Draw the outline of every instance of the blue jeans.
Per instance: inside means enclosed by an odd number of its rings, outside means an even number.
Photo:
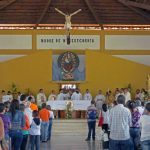
[[[150,150],[150,140],[146,140],[148,141],[143,141],[141,142],[142,146],[142,150]]]
[[[35,150],[41,150],[40,149],[40,135],[30,135],[30,140],[31,150],[34,150],[34,146],[35,148]]]
[[[130,139],[126,140],[114,140],[110,139],[109,144],[109,150],[131,150],[131,140]]]
[[[89,121],[88,124],[88,131],[89,129],[88,134],[88,139],[91,139],[91,135],[92,133],[92,137],[95,141],[95,131],[96,121]]]
[[[53,120],[51,118],[49,122],[48,133],[48,137],[47,135],[48,140],[51,140],[51,134],[52,124]]]
[[[21,130],[11,130],[9,131],[9,135],[11,138],[11,144],[14,150],[20,150],[21,144],[23,139],[23,135]]]
[[[140,143],[140,128],[130,128],[130,133],[131,141],[133,145],[132,148],[133,150],[137,150]]]
[[[41,125],[41,141],[47,141],[47,137],[49,124],[49,120],[48,122],[42,122]]]
[[[21,146],[21,150],[26,150],[27,143],[28,139],[28,134],[24,135],[23,134],[23,138]]]

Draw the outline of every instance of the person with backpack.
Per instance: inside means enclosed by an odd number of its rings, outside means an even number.
[[[87,109],[87,116],[88,130],[88,138],[87,136],[86,141],[90,141],[91,139],[91,135],[92,133],[92,138],[94,142],[95,140],[95,130],[96,124],[97,110],[95,106],[95,101],[93,100],[92,99],[91,104]]]

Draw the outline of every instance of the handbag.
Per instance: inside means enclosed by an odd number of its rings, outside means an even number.
[[[1,144],[2,150],[9,150],[9,146],[7,141],[3,138],[1,142]]]
[[[101,113],[98,124],[98,127],[102,127],[104,120],[102,113],[102,110]]]

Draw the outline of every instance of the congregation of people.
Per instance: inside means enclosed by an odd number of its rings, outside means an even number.
[[[127,146],[129,141],[131,146],[131,139],[134,146],[132,150],[136,150],[136,149],[140,144],[140,134],[141,136],[142,146],[148,147],[150,150],[150,131],[148,126],[150,125],[150,103],[148,103],[144,106],[145,99],[147,92],[143,89],[141,90],[137,89],[134,98],[131,102],[131,94],[129,88],[116,88],[114,93],[109,90],[104,95],[101,90],[98,90],[98,94],[94,97],[87,88],[83,96],[79,89],[71,90],[64,90],[60,89],[58,96],[53,89],[47,98],[42,88],[36,96],[36,97],[31,93],[26,94],[19,92],[13,95],[9,90],[7,95],[3,89],[1,93],[0,114],[0,136],[1,146],[3,146],[3,138],[13,150],[35,150],[33,149],[40,150],[40,142],[46,142],[51,140],[51,133],[54,114],[52,110],[50,105],[46,105],[48,101],[59,100],[86,100],[91,101],[92,107],[98,114],[98,116],[103,115],[104,120],[103,124],[102,129],[106,130],[110,130],[110,150],[123,150],[116,147],[125,146],[127,150]],[[95,127],[97,118],[89,119],[87,114],[88,123],[89,127],[89,131],[88,136],[86,140],[89,141],[92,135],[94,141],[96,133],[93,129],[93,135],[91,130]],[[110,112],[107,111],[110,110]]]
[[[0,103],[0,131],[3,132],[0,137],[1,144],[0,145],[0,150],[6,149],[15,150],[27,150],[25,149],[31,150],[35,150],[33,149],[39,150],[40,148],[40,142],[46,142],[50,140],[51,140],[51,133],[52,125],[54,117],[53,111],[52,111],[50,106],[45,103],[42,103],[41,108],[39,109],[37,104],[33,101],[35,101],[32,96],[28,96],[24,94],[23,94],[19,97],[19,101],[18,99],[13,99],[3,102]],[[1,120],[2,122],[3,125],[1,125]]]
[[[103,102],[102,106],[99,113],[99,119],[98,126],[102,127],[103,144],[103,148],[111,150],[150,150],[150,102],[144,99],[144,95],[143,91],[137,90],[134,99],[131,100],[131,96],[130,92],[125,89],[124,92],[119,93],[117,89],[116,99],[113,104],[112,107],[109,107],[108,103]],[[86,141],[91,141],[91,137],[94,142],[95,140],[95,136],[96,136],[95,132],[96,124],[96,113],[97,109],[95,104],[96,102],[95,101],[91,101],[91,106],[89,106],[87,110],[88,128],[88,135],[86,139]]]

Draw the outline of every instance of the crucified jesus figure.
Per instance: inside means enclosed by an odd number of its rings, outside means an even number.
[[[76,11],[70,14],[66,14],[59,10],[60,9],[55,8],[56,11],[65,16],[65,29],[67,29],[69,31],[71,28],[71,17],[76,14],[80,12],[82,10],[80,9],[79,9]]]

